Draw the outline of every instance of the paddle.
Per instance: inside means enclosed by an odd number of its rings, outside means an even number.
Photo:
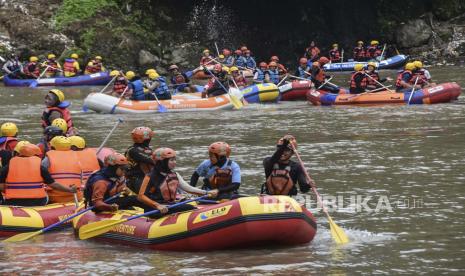
[[[417,82],[419,78],[418,75],[415,80],[415,82],[412,88],[411,92],[407,105],[410,105],[411,100],[414,93],[415,88],[417,84]]]
[[[214,42],[215,48],[216,48],[217,56],[219,56],[220,55],[218,47],[216,42]]]
[[[99,147],[96,152],[96,155],[98,155],[103,148],[106,143],[115,130],[118,126],[119,124],[123,122],[124,121],[120,118],[119,117],[116,123],[111,130],[107,135]]]
[[[376,60],[381,61],[384,59],[384,53],[386,48],[386,44],[385,42],[381,55],[380,56],[376,58]]]
[[[6,242],[19,242],[27,240],[46,232],[71,220],[78,216],[79,216],[93,209],[94,209],[95,206],[91,206],[86,209],[82,210],[79,212],[61,221],[57,222],[42,229],[34,232],[30,232],[22,233],[15,235],[3,241]],[[121,192],[104,201],[106,203],[120,196]]]
[[[284,77],[277,85],[278,86],[287,79],[289,75],[285,74],[287,75],[285,76]]]
[[[154,95],[156,102],[157,100],[158,108],[158,112],[163,113],[168,111],[168,109],[162,104],[160,102],[156,94],[154,93],[152,94]]]
[[[111,219],[103,220],[95,222],[82,226],[79,230],[79,238],[82,240],[91,238],[108,232],[112,230],[114,226],[122,223],[136,219],[141,217],[159,213],[159,210],[152,210],[152,211],[122,219],[117,220]],[[208,197],[208,195],[203,196],[181,202],[168,206],[168,209],[172,209],[172,208],[187,204],[188,203],[204,199]]]
[[[384,88],[389,91],[391,92],[395,92],[387,87],[389,86],[386,86],[381,83],[377,80],[375,79],[365,72],[364,73],[364,74],[379,85],[383,87],[381,88]]]
[[[318,202],[321,204],[323,212],[324,212],[327,217],[328,220],[330,225],[330,229],[332,237],[337,244],[344,244],[349,242],[349,240],[343,229],[338,226],[333,220],[329,214],[324,204],[320,194],[317,191],[313,181],[310,177],[307,171],[301,158],[296,149],[292,143],[290,143],[291,146],[298,160],[307,179],[307,181],[310,185],[317,198]]]
[[[230,101],[236,109],[240,109],[243,107],[243,103],[234,95],[227,89],[225,87],[213,73],[206,67],[204,67],[216,81],[216,82],[220,84],[220,85],[224,90],[225,92],[229,94]]]
[[[332,84],[333,85],[335,84],[330,83],[330,81],[331,81],[333,77],[332,76],[328,79],[325,79],[327,80],[316,89],[317,90],[321,88],[328,83]]]
[[[50,66],[47,65],[46,67],[38,77],[38,78],[32,81],[29,86],[30,88],[34,88],[38,86],[38,82],[42,76],[43,76]]]
[[[237,84],[235,80],[234,81],[234,76],[232,76],[231,79],[237,90],[242,96],[242,93]],[[242,102],[244,105],[248,105],[248,103],[246,99],[244,98],[246,97],[242,97]]]
[[[343,63],[344,53],[344,49],[342,49],[341,53],[342,51],[341,56],[341,62],[339,63]]]
[[[115,111],[117,106],[122,102],[124,98],[123,98],[125,94],[129,87],[129,86],[128,84],[122,93],[117,103],[118,104],[115,104],[112,108],[110,112],[110,114],[114,114]]]

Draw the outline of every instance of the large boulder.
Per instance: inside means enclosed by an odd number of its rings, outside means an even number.
[[[420,19],[409,21],[405,24],[400,27],[397,33],[396,38],[397,44],[403,48],[407,48],[420,46],[428,42],[428,41],[432,35],[432,29],[424,20]]]
[[[138,61],[139,65],[143,67],[146,66],[150,66],[157,65],[160,60],[159,58],[148,51],[143,49],[139,51],[139,57]]]

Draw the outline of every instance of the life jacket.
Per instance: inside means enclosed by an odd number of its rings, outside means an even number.
[[[27,157],[22,157],[16,156],[11,159],[8,168],[8,174],[6,178],[4,195],[5,199],[35,199],[48,197],[47,196],[41,173],[41,159],[35,156]]]
[[[265,79],[265,71],[264,71],[259,68],[258,67],[255,71],[257,74],[258,72],[257,78],[256,80],[260,81],[264,81]]]
[[[415,84],[416,78],[418,77],[417,85],[419,85],[423,86],[427,84],[428,84],[428,80],[423,69],[419,69],[412,72],[412,76],[410,80],[409,79],[409,83],[414,84]]]
[[[230,67],[234,65],[234,61],[235,61],[233,56],[229,56],[227,57],[226,57],[225,61],[225,65]]]
[[[412,73],[410,70],[405,70],[398,74],[395,85],[397,90],[405,88],[401,85],[401,80],[402,82],[404,78],[408,73],[410,76],[410,77],[408,81],[407,81],[408,83],[411,79]]]
[[[271,83],[278,84],[280,80],[279,79],[279,70],[275,69],[277,70],[268,70],[268,72],[270,80]]]
[[[236,76],[238,77],[234,77],[234,80],[238,87],[239,86],[246,86],[247,84],[246,79],[241,75]]]
[[[77,156],[75,152],[70,150],[68,151],[61,151],[51,150],[46,153],[46,155],[48,158],[50,165],[48,169],[52,177],[59,183],[65,186],[69,187],[74,184],[78,189],[78,200],[82,200],[82,193],[80,188],[81,186],[81,167],[79,164]],[[47,190],[49,197],[50,203],[59,203],[72,202],[74,198],[73,194],[53,189],[48,187]]]
[[[47,65],[48,67],[46,71],[46,73],[53,74],[55,74],[59,66],[58,67],[58,63],[57,61],[48,59],[45,63],[46,67]]]
[[[141,100],[145,100],[145,96],[143,86],[143,84],[140,79],[138,79],[134,81],[129,82],[131,83],[133,87],[133,91],[131,99],[140,101]]]
[[[44,128],[51,125],[52,122],[49,121],[49,118],[52,111],[59,111],[62,116],[62,118],[66,121],[68,126],[68,130],[72,128],[73,127],[73,123],[71,118],[71,114],[67,107],[70,106],[70,102],[65,101],[54,107],[47,107],[44,111],[42,115],[42,127]]]
[[[81,167],[83,178],[83,183],[86,183],[90,175],[95,171],[99,170],[101,168],[100,167],[96,153],[94,150],[87,148],[79,151],[75,151]]]
[[[161,76],[156,79],[154,79],[160,83],[160,85],[158,87],[153,90],[153,92],[157,95],[164,95],[168,93],[169,95],[169,88],[166,82],[166,79],[162,76]]]
[[[359,47],[358,46],[354,48],[353,52],[353,56],[355,60],[359,60],[363,59],[366,55],[365,48],[363,46]]]
[[[118,77],[117,79],[116,77],[113,87],[113,92],[120,94],[122,94],[124,90],[125,90],[127,86],[127,82],[126,78],[122,77]]]
[[[181,73],[171,77],[171,83],[174,84],[179,84],[188,83],[189,81],[189,79],[185,73]]]
[[[229,160],[226,167],[224,169],[222,168],[217,167],[214,174],[209,178],[209,183],[211,187],[211,188],[215,189],[222,186],[228,185],[232,183],[232,170],[231,168],[232,160]]]
[[[285,169],[279,169],[279,164],[273,164],[273,169],[266,181],[266,185],[268,193],[272,195],[288,195],[292,188],[293,188],[294,184],[289,174],[291,169],[290,166],[286,166]]]
[[[176,200],[177,190],[179,185],[179,181],[176,173],[172,172],[167,174],[165,179],[161,185],[159,186],[160,194],[164,201],[169,202],[173,202]]]
[[[77,74],[77,69],[75,66],[76,59],[65,59],[65,61],[63,65],[63,70],[65,77],[68,77],[73,76]]]
[[[256,63],[253,57],[249,56],[250,57],[244,57],[245,61],[245,64],[247,68],[254,68],[256,67]]]
[[[333,49],[329,51],[329,54],[331,62],[339,62],[340,60],[340,54],[339,50],[335,50]]]
[[[306,70],[304,69],[300,66],[298,68],[298,76],[301,78],[306,78],[308,77],[306,73]]]
[[[246,61],[244,57],[242,56],[238,56],[235,61],[235,65],[239,67],[245,67],[246,65]]]
[[[350,88],[352,89],[356,89],[360,88],[365,89],[367,86],[367,78],[364,74],[364,71],[357,71],[359,72],[354,72],[351,77],[350,82]],[[357,84],[355,80],[356,77],[358,76],[361,75],[363,76],[362,80],[359,85],[358,87]]]
[[[143,175],[147,174],[148,173],[152,170],[153,164],[139,163],[132,159],[129,154],[129,151],[134,148],[139,151],[143,153],[144,155],[151,156],[153,152],[153,151],[150,147],[146,147],[136,146],[133,145],[127,149],[125,153],[125,157],[127,158],[129,164],[128,177],[135,175],[139,175],[141,170]]]
[[[368,72],[369,71],[366,72],[370,77],[372,77],[367,79],[367,84],[373,86],[378,86],[379,84],[375,82],[375,80],[379,82],[379,75],[376,71]]]
[[[24,68],[25,74],[32,77],[36,78],[40,75],[40,71],[38,63],[34,62],[29,62]]]
[[[4,150],[13,151],[15,147],[19,140],[15,137],[0,137],[0,150]]]
[[[376,57],[381,55],[381,50],[376,46],[369,46],[366,51],[366,57],[369,58],[376,58]]]
[[[103,180],[107,182],[107,188],[105,193],[103,199],[104,200],[108,199],[111,196],[110,193],[117,184],[117,183],[109,178],[104,174],[102,170],[100,170],[90,175],[85,185],[84,191],[84,195],[86,207],[89,206],[93,206],[92,199],[94,184],[98,181],[99,181]]]

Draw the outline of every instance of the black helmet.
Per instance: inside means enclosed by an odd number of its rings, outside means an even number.
[[[63,134],[63,130],[56,126],[47,126],[44,130],[44,135],[50,136],[53,137],[58,136],[62,136]]]

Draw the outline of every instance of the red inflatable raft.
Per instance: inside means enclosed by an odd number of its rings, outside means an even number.
[[[283,101],[305,101],[307,93],[309,93],[312,87],[312,82],[310,81],[298,80],[286,84],[279,87],[280,94],[281,96],[280,100]]]

